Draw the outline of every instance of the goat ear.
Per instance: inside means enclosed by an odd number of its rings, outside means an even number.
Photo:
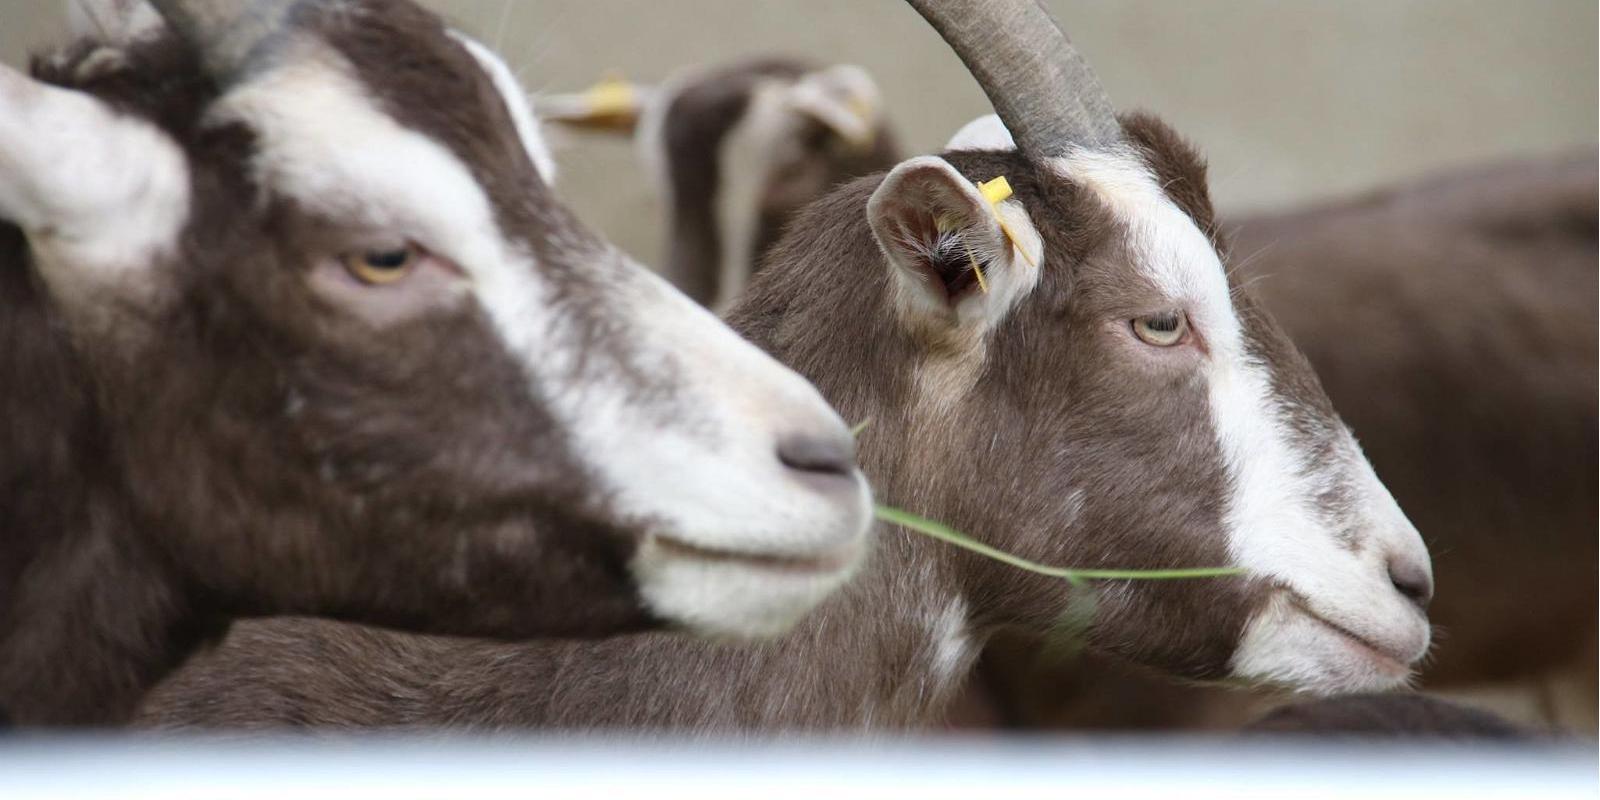
[[[882,107],[881,94],[875,82],[865,69],[853,65],[838,65],[808,73],[789,89],[786,101],[791,109],[817,120],[857,150],[869,150],[876,142]]]
[[[66,8],[70,31],[76,36],[115,46],[150,37],[164,28],[164,23],[153,7],[145,0],[67,0]]]
[[[0,65],[0,218],[14,223],[26,233],[42,278],[61,299],[71,302],[86,290],[121,284],[132,273],[145,272],[161,251],[172,248],[187,219],[189,204],[188,163],[176,143],[151,124],[119,113],[87,94],[40,83]]]
[[[1037,283],[1042,252],[1041,240],[1025,209],[1014,199],[992,204],[976,186],[941,157],[912,158],[893,169],[870,198],[867,208],[870,225],[891,266],[901,318],[919,325],[974,326],[988,327],[998,323]]]

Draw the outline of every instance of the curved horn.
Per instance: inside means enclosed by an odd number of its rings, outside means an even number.
[[[200,51],[208,72],[216,81],[225,85],[236,78],[262,43],[281,31],[289,14],[301,0],[149,0],[153,6],[176,32]]]
[[[1088,64],[1072,45],[1050,14],[1034,0],[908,0],[959,56],[977,80],[1023,152],[1038,157],[1058,155],[1073,145],[1104,146],[1118,140],[1122,134],[1113,107]]]

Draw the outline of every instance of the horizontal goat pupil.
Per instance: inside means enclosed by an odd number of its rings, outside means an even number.
[[[369,252],[364,257],[369,266],[382,269],[394,269],[406,265],[409,255],[405,249],[391,251]]]
[[[1176,330],[1178,326],[1178,319],[1176,315],[1160,315],[1149,318],[1146,322],[1147,327],[1153,330],[1161,332],[1172,332]]]

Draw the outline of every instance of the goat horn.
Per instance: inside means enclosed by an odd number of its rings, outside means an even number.
[[[959,56],[982,87],[1023,153],[1038,157],[1057,156],[1073,146],[1103,146],[1117,141],[1122,133],[1112,105],[1085,59],[1077,52],[1050,14],[1035,0],[908,0]]]
[[[288,15],[302,0],[149,0],[176,33],[200,50],[207,71],[215,80],[225,85],[237,78],[261,45],[283,29]]]

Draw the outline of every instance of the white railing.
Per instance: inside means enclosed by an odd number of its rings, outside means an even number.
[[[876,740],[790,740],[764,743],[643,741],[634,739],[476,738],[435,736],[396,738],[284,738],[229,740],[0,738],[0,799],[99,797],[166,800],[240,798],[375,800],[414,798],[587,798],[842,800],[852,797],[980,800],[1046,797],[1056,800],[1164,798],[1342,798],[1415,800],[1497,798],[1595,798],[1600,792],[1594,743],[1545,744],[1512,748],[1401,743],[1298,743],[1169,738],[1079,738]]]

